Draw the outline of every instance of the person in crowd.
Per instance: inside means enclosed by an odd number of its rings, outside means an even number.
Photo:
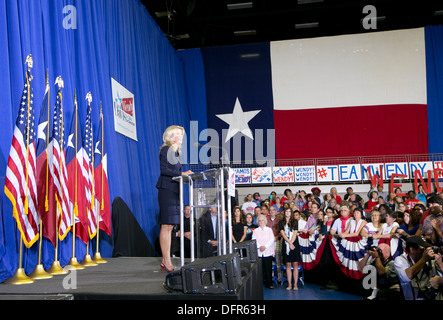
[[[254,225],[254,218],[252,214],[251,213],[247,213],[245,219],[245,224],[247,228],[247,234],[245,240],[246,241],[248,241],[252,239],[252,236],[253,230],[257,228],[258,227],[255,223]]]
[[[425,239],[427,241],[433,245],[438,246],[443,246],[443,211],[442,207],[443,203],[443,199],[437,196],[436,198],[430,201],[430,214],[424,219],[423,226],[421,230],[421,234]]]
[[[403,222],[397,230],[398,235],[403,238],[405,239],[411,236],[416,235],[420,235],[419,233],[420,221],[420,216],[418,212],[419,211],[414,209],[409,212],[405,212]]]
[[[335,203],[339,203],[343,200],[342,199],[338,194],[336,187],[332,187],[330,190],[330,192],[332,196],[332,198],[337,202]]]
[[[368,193],[368,198],[371,199],[371,196],[373,191],[377,191],[378,195],[379,196],[381,196],[386,202],[388,199],[388,195],[387,193],[383,191],[383,186],[377,185],[377,187],[373,187],[375,186],[371,184],[371,188]]]
[[[340,209],[340,218],[336,219],[333,224],[330,231],[330,234],[339,236],[346,231],[350,223],[350,212],[348,207],[343,205]]]
[[[395,211],[398,211],[402,213],[406,212],[407,210],[408,212],[408,207],[406,203],[404,202],[401,202],[397,203],[397,210]]]
[[[313,201],[312,200],[308,200],[303,210],[300,210],[301,213],[302,211],[305,216],[309,216],[311,213]]]
[[[189,205],[185,205],[184,208],[184,244],[185,258],[189,258],[190,256],[191,245],[190,239],[191,241],[190,219],[191,215],[191,210]],[[179,256],[180,252],[180,238],[181,234],[180,225],[177,225],[173,228],[176,229],[176,233],[173,236],[171,249],[171,253],[176,255]]]
[[[321,197],[321,190],[317,187],[315,187],[311,189],[312,194],[314,198],[314,200],[316,200],[320,205],[322,204],[323,200]]]
[[[313,234],[317,231],[318,214],[320,210],[320,205],[316,202],[314,202],[311,207],[311,213],[307,220],[305,228],[301,228],[297,229],[302,233],[306,233]]]
[[[335,200],[337,199],[332,198],[330,201],[328,206],[323,209],[326,209],[327,207],[331,207],[331,208],[339,210],[339,206],[337,201]]]
[[[399,228],[399,224],[396,221],[398,213],[396,212],[392,212],[387,214],[386,219],[386,223],[383,223],[381,228],[377,233],[377,234],[372,235],[373,239],[380,239],[380,242],[388,242],[384,239],[389,239],[395,237],[396,230]]]
[[[387,198],[386,204],[388,205],[391,210],[391,211],[395,211],[396,201],[396,194],[394,193],[389,193],[388,197]]]
[[[302,214],[303,213],[299,213],[301,212],[297,210],[293,212],[293,216],[296,221],[297,219],[298,229],[299,230],[305,229],[306,225],[306,220],[303,219]]]
[[[271,206],[275,208],[277,212],[280,212],[282,207],[281,200],[280,202],[280,197],[277,196],[275,199],[275,203]]]
[[[274,207],[271,207],[269,216],[267,216],[267,227],[271,228],[273,231],[275,239],[275,262],[277,274],[277,282],[279,285],[282,281],[281,260],[281,246],[282,248],[281,239],[280,227],[279,223],[281,219],[277,216],[277,213]]]
[[[417,199],[424,204],[426,204],[427,203],[426,196],[427,195],[422,184],[419,184],[418,186],[417,195]]]
[[[289,189],[285,189],[283,197],[281,197],[281,204],[283,205],[284,202],[289,199],[289,195],[291,194],[292,196],[292,191]]]
[[[334,216],[334,209],[330,207],[329,207],[325,209],[325,213],[321,226],[320,225],[319,240],[321,240],[324,236],[328,235],[334,221],[333,214]]]
[[[205,258],[214,256],[216,254],[218,246],[217,235],[217,208],[213,207],[200,217],[199,222],[200,230],[201,248],[202,256]]]
[[[189,170],[182,173],[183,165],[180,157],[182,144],[184,133],[184,128],[177,126],[170,126],[165,131],[163,135],[163,144],[161,148],[159,156],[160,160],[160,174],[156,186],[158,190],[158,200],[160,212],[158,219],[160,226],[160,232],[159,239],[162,256],[162,261],[160,266],[162,270],[166,270],[170,272],[174,270],[174,266],[171,259],[171,251],[172,231],[175,225],[180,224],[180,208],[179,185],[178,181],[173,180],[174,177],[192,174],[193,172]]]
[[[381,223],[385,223],[386,221],[386,217],[388,213],[392,212],[392,211],[389,206],[385,204],[378,207],[378,211],[380,212],[380,219]]]
[[[288,209],[284,211],[283,219],[280,221],[279,226],[282,239],[282,250],[283,262],[286,267],[286,274],[288,282],[288,286],[285,290],[298,290],[297,281],[298,283],[298,264],[302,262],[300,252],[300,248],[297,237],[298,229],[298,221],[294,218],[291,210]],[[292,278],[295,284],[292,287]]]
[[[347,193],[344,195],[343,200],[345,200],[349,201],[350,196],[354,193],[353,189],[352,187],[348,187],[346,190]],[[363,200],[359,194],[355,194],[355,198],[354,201],[357,201],[362,205]]]
[[[257,224],[258,226],[258,216],[262,214],[261,209],[261,207],[255,207],[254,210],[254,224]]]
[[[323,201],[321,205],[321,208],[319,209],[323,209],[329,206],[331,200],[333,199],[331,194],[329,193],[328,193],[323,196]]]
[[[367,209],[370,210],[371,210],[379,204],[378,201],[378,191],[375,190],[371,192],[369,201],[366,204]]]
[[[367,222],[363,217],[363,210],[359,208],[354,208],[354,213],[353,220],[351,220],[347,228],[344,233],[341,233],[340,236],[341,238],[354,237],[360,236],[361,231],[367,223]]]
[[[303,210],[304,206],[305,205],[307,201],[306,192],[303,190],[299,190],[297,193],[295,201],[296,201],[296,204],[299,209],[299,210]]]
[[[380,221],[381,219],[381,215],[379,211],[375,210],[374,209],[371,213],[371,222],[367,223],[363,228],[361,231],[361,236],[364,237],[371,237],[376,234],[381,230],[382,225]]]
[[[262,263],[263,277],[264,285],[270,289],[274,289],[272,281],[272,266],[273,258],[275,254],[275,238],[272,229],[266,226],[267,220],[266,216],[260,214],[257,219],[258,221],[258,227],[253,232],[252,239],[256,240],[258,253],[258,256]]]
[[[261,203],[260,194],[259,192],[255,192],[252,197],[252,201],[257,205],[255,206],[261,207]]]
[[[376,288],[373,290],[371,296],[367,298],[370,300],[377,298],[379,300],[400,300],[399,290],[397,290],[399,283],[399,281],[395,271],[394,261],[391,255],[390,245],[382,243],[375,248],[368,249],[363,259],[360,260],[358,264],[358,270],[363,273],[366,266],[369,265],[375,267],[377,274]]]
[[[262,203],[261,210],[261,214],[265,215],[266,216],[270,215],[269,214],[269,209],[268,205],[264,203],[263,205]]]
[[[269,206],[274,205],[276,202],[277,195],[275,191],[271,191],[271,192],[268,199],[269,201]]]
[[[253,200],[252,194],[248,194],[246,197],[245,201],[242,206],[241,209],[241,210],[245,212],[245,214],[250,213],[254,213],[254,210],[257,205]]]
[[[409,190],[407,194],[408,195],[406,200],[405,201],[406,206],[408,211],[412,210],[413,207],[421,201],[418,199],[414,190]]]
[[[349,197],[348,199],[348,203],[352,204],[356,204],[357,206],[358,207],[363,209],[363,205],[364,203],[363,199],[359,196],[361,200],[358,200],[357,195],[356,193],[352,193]]]
[[[429,289],[431,288],[431,279],[438,279],[436,276],[442,277],[442,272],[443,268],[442,257],[440,253],[435,253],[429,243],[424,240],[421,236],[411,236],[406,241],[405,253],[395,258],[394,263],[396,273],[399,279],[402,290],[403,296],[405,300],[421,300],[428,299],[443,300],[443,296],[441,291],[437,294],[429,295],[432,293]]]
[[[242,242],[246,239],[247,233],[247,227],[245,223],[245,218],[239,206],[235,206],[233,210],[232,217],[232,239],[234,243],[238,243]]]

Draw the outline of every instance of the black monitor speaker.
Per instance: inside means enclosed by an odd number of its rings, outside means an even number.
[[[253,263],[257,261],[258,257],[258,252],[257,247],[256,240],[249,240],[251,241],[246,241],[238,243],[233,243],[233,253],[238,253],[241,261],[242,263],[245,262]]]
[[[238,252],[228,255],[212,257],[211,258],[199,259],[189,264],[184,265],[179,271],[173,272],[166,276],[165,288],[169,290],[183,291],[184,293],[205,294],[236,293],[239,287],[242,283],[240,260]]]

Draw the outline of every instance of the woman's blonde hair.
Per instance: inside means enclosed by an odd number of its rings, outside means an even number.
[[[165,146],[169,146],[175,152],[181,152],[180,147],[179,145],[174,144],[173,139],[176,133],[176,130],[179,130],[183,136],[185,132],[183,127],[175,125],[168,127],[165,131],[163,135],[163,145],[160,147],[162,148]]]

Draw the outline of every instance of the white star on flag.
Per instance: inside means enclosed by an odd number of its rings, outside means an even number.
[[[215,115],[220,119],[229,124],[229,130],[226,139],[225,143],[229,141],[233,136],[239,132],[250,138],[254,140],[253,134],[249,127],[248,123],[259,113],[262,111],[260,110],[251,111],[245,112],[243,111],[240,103],[237,97],[234,109],[232,114]]]

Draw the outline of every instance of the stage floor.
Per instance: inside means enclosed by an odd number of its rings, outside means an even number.
[[[58,300],[121,299],[178,300],[211,299],[238,299],[237,295],[229,294],[210,295],[198,294],[185,294],[179,291],[169,292],[162,286],[167,273],[160,270],[161,258],[153,257],[146,258],[105,258],[109,263],[87,267],[83,270],[79,270],[67,275],[54,275],[52,279],[36,280],[34,284],[16,285],[0,283],[0,300],[26,299],[45,300]],[[179,265],[180,259],[174,258],[172,263]],[[76,283],[76,289],[64,289]]]

